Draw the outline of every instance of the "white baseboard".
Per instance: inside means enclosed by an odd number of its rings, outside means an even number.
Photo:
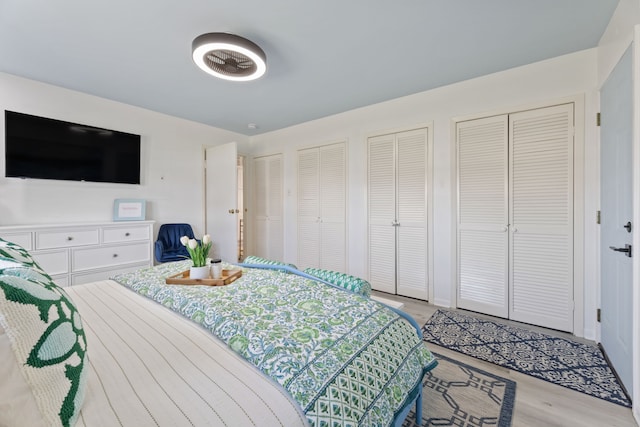
[[[440,299],[434,299],[433,302],[434,305],[446,308],[452,308],[451,302],[450,300]]]

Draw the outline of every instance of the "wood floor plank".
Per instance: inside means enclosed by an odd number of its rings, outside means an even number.
[[[592,427],[637,427],[631,409],[550,383],[524,374],[455,352],[439,346],[428,344],[429,348],[433,351],[486,371],[512,380],[517,383],[515,408],[512,427],[573,427],[577,426]],[[373,291],[376,295],[405,304],[403,310],[411,315],[422,326],[439,307],[423,301]],[[504,320],[505,323],[587,343],[591,341],[576,338],[568,334]],[[496,321],[502,321],[501,319],[491,318]]]

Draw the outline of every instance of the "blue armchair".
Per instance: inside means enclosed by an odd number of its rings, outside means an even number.
[[[157,262],[161,263],[188,259],[189,255],[187,250],[180,241],[181,236],[187,236],[191,239],[195,238],[192,228],[189,224],[175,223],[177,224],[165,224],[161,225],[158,233],[158,237],[155,243],[155,257]]]

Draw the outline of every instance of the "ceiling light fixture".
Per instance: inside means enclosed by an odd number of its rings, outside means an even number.
[[[205,72],[219,78],[235,81],[247,81],[259,78],[266,72],[266,56],[263,50],[254,43],[240,36],[224,33],[206,33],[195,38],[192,44],[193,61]]]

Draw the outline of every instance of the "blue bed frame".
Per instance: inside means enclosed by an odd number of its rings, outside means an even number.
[[[403,424],[415,402],[415,414],[416,424],[420,425],[422,418],[422,410],[423,378],[421,378],[414,388],[409,394],[407,401],[401,410],[394,415],[393,426],[399,427]],[[287,265],[248,264],[239,262],[238,266],[248,268],[252,268],[276,270],[285,271],[303,277],[326,284],[333,287],[348,292],[352,291],[303,272]],[[414,327],[419,338],[422,339],[422,332],[420,327],[414,319],[408,314],[396,308],[380,302],[406,320]]]

